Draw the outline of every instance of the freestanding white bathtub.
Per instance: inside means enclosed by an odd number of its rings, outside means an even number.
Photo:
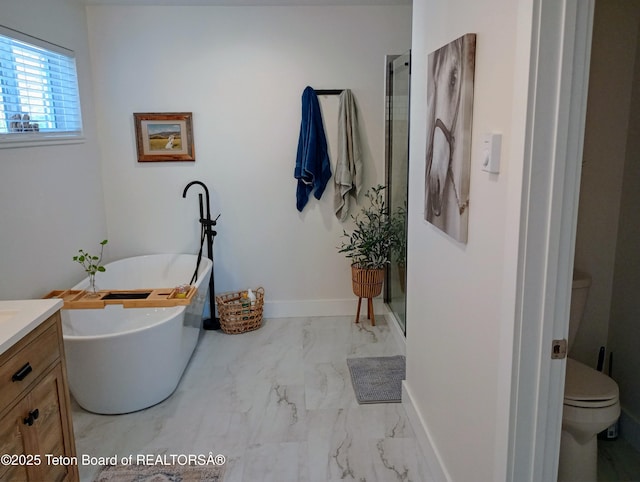
[[[208,294],[208,282],[212,267],[212,261],[203,256],[195,283],[198,289],[190,305],[164,308],[124,308],[120,305],[108,305],[103,309],[84,309],[62,310],[62,324],[70,391],[80,406],[91,412],[103,414],[120,414],[141,410],[163,401],[174,392],[202,333],[202,314]],[[189,283],[196,267],[197,256],[185,254],[162,254],[133,257],[106,264],[106,272],[96,274],[97,289],[115,289],[119,290],[172,287]],[[88,279],[76,285],[73,289],[85,289],[88,285]]]

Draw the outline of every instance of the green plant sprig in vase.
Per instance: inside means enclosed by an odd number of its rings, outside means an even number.
[[[95,282],[95,275],[99,272],[105,272],[106,268],[101,264],[103,256],[104,247],[108,242],[107,238],[99,243],[100,245],[100,255],[92,255],[82,249],[78,250],[79,254],[73,257],[73,260],[79,263],[83,267],[89,278],[89,292],[95,297],[97,293]]]

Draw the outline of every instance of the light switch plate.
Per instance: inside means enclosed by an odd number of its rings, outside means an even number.
[[[499,174],[500,166],[501,144],[503,134],[493,133],[484,134],[482,148],[482,170],[491,173]]]

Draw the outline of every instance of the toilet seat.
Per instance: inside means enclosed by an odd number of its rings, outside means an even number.
[[[611,406],[618,403],[619,394],[618,385],[611,378],[600,372],[571,358],[567,358],[564,400],[564,405],[582,408],[599,408]]]

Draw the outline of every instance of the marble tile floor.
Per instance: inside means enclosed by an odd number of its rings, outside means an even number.
[[[598,482],[640,482],[640,453],[630,444],[622,438],[618,438],[615,440],[598,440]]]
[[[88,413],[73,403],[73,422],[78,456],[106,457],[145,454],[223,454],[227,458],[225,482],[326,482],[346,480],[365,482],[409,481],[424,482],[433,480],[419,449],[402,404],[357,405],[346,362],[346,357],[403,355],[402,349],[383,316],[378,316],[374,328],[368,322],[353,324],[353,317],[334,317],[267,319],[259,330],[238,335],[227,335],[221,332],[205,332],[177,389],[171,397],[156,406],[134,413],[116,416],[105,416]],[[93,481],[99,466],[79,465],[81,481]]]

